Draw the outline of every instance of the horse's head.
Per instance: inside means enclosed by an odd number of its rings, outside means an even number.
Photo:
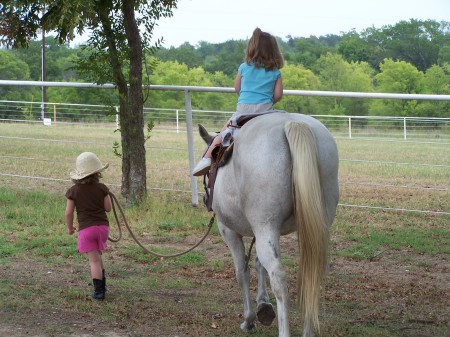
[[[200,136],[204,140],[207,145],[203,154],[204,155],[214,139],[217,135],[217,133],[209,133],[203,125],[199,124],[198,123],[198,128]],[[203,197],[203,201],[206,206],[207,206],[209,211],[212,211],[211,204],[208,203],[210,197],[209,178],[209,174],[205,174],[203,180],[204,178],[203,183],[205,188],[205,192],[206,192]]]
[[[206,143],[209,146],[212,142],[216,135],[216,133],[212,134],[208,132],[204,126],[200,124],[198,124],[199,133],[201,137]]]

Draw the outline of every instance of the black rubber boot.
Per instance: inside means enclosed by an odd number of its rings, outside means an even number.
[[[106,286],[106,274],[105,269],[102,269],[102,279],[104,291],[106,294],[107,289]]]
[[[95,279],[93,279],[94,289],[94,291],[91,296],[92,296],[93,299],[99,300],[103,300],[105,297],[105,289],[103,280]]]

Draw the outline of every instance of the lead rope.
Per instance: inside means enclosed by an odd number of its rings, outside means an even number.
[[[124,212],[117,199],[115,195],[111,192],[108,192],[112,200],[112,207],[113,211],[118,227],[119,231],[119,235],[118,239],[113,239],[109,237],[107,238],[112,242],[117,242],[121,240],[122,236],[122,232],[120,222],[118,218],[117,213],[115,207],[115,203],[117,206],[121,214],[123,221],[131,236],[134,240],[145,252],[158,257],[166,258],[173,257],[177,257],[185,254],[191,251],[200,245],[205,239],[210,232],[211,229],[214,222],[215,216],[214,212],[209,222],[207,231],[204,235],[200,240],[200,241],[193,246],[187,250],[179,253],[166,255],[157,253],[152,251],[148,249],[136,238],[129,225],[126,219]]]
[[[248,269],[249,261],[250,261],[252,248],[256,240],[256,237],[253,237],[253,238],[250,245],[248,252],[247,256],[246,254],[245,263],[245,269],[243,270],[247,270]]]

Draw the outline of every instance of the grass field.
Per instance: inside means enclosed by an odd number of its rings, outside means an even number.
[[[145,254],[126,233],[120,243],[111,243],[105,257],[108,274],[108,290],[106,302],[100,303],[90,301],[89,271],[87,259],[76,252],[76,238],[67,235],[64,223],[65,191],[71,184],[67,175],[74,166],[76,156],[83,151],[93,151],[105,162],[111,163],[103,179],[118,197],[120,193],[120,158],[113,156],[112,145],[120,136],[113,129],[84,126],[44,127],[40,125],[0,124],[0,336],[246,336],[239,330],[242,308],[230,255],[215,226],[205,243],[191,253],[175,259],[161,259]],[[341,199],[331,238],[330,273],[326,283],[321,321],[324,336],[450,336],[448,308],[450,236],[450,145],[445,142],[405,142],[386,139],[339,139]],[[149,197],[142,205],[125,207],[127,218],[140,240],[162,253],[179,252],[192,245],[202,236],[211,215],[203,206],[191,207],[186,134],[156,128],[146,144]],[[295,308],[295,283],[297,247],[294,235],[283,238],[284,264],[287,268],[292,296],[291,327],[293,337],[302,334],[301,321]],[[276,324],[271,327],[260,327],[255,336],[277,336]],[[203,146],[200,137],[195,136],[196,155],[200,156]],[[113,222],[112,236],[119,234]]]

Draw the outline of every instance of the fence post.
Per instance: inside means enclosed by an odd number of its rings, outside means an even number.
[[[406,140],[407,136],[406,138],[406,117],[404,117],[403,120],[404,138],[403,136],[404,140]]]
[[[56,126],[56,105],[54,102],[53,106],[54,114],[54,126]]]
[[[186,122],[187,126],[188,153],[189,157],[189,172],[191,181],[191,185],[192,201],[193,206],[198,206],[198,197],[197,182],[196,177],[191,174],[194,168],[195,163],[194,160],[194,144],[193,131],[192,112],[191,99],[190,92],[186,89],[184,90],[185,96]]]
[[[349,129],[349,139],[352,139],[352,127],[351,118],[349,115],[348,119]]]
[[[176,125],[177,135],[179,132],[179,111],[180,110],[176,109]]]

